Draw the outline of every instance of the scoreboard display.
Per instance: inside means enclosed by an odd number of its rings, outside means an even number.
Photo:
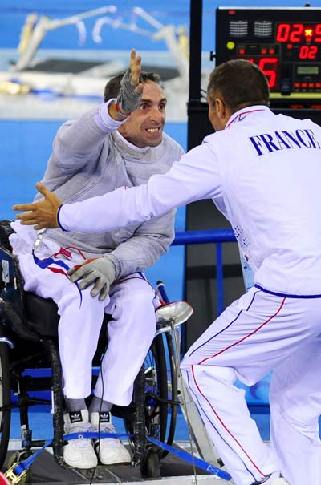
[[[304,94],[307,98],[316,95],[321,98],[321,8],[304,7],[300,8],[292,7],[285,8],[235,7],[218,7],[216,13],[216,65],[231,59],[246,59],[257,64],[265,74],[268,80],[272,97],[278,94],[287,95]]]

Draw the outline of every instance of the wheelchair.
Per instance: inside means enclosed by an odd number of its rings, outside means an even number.
[[[28,413],[30,407],[39,404],[47,404],[51,406],[53,419],[53,438],[51,444],[56,462],[63,467],[67,467],[63,461],[62,454],[64,442],[63,434],[63,413],[64,405],[62,389],[62,372],[58,349],[58,329],[59,319],[56,305],[53,300],[40,297],[23,290],[23,282],[17,259],[12,253],[9,241],[11,232],[10,221],[0,221],[0,418],[0,469],[6,460],[10,434],[10,417],[12,408],[17,407],[20,415],[21,437],[21,450],[14,455],[16,462],[32,455],[34,448],[44,446],[45,440],[33,440]],[[177,386],[177,376],[178,348],[175,338],[178,333],[173,326],[185,322],[194,310],[185,302],[169,302],[162,283],[158,281],[158,291],[162,300],[162,305],[157,311],[157,332],[143,364],[134,384],[132,403],[128,407],[113,406],[111,411],[113,415],[124,419],[125,428],[128,434],[133,466],[139,466],[142,478],[155,478],[160,476],[160,460],[169,453],[148,441],[149,436],[169,445],[173,444],[179,401]],[[108,330],[108,317],[106,315],[93,364],[97,376],[97,369],[103,352],[106,348],[106,324]],[[35,375],[34,369],[49,369],[49,376]],[[39,398],[39,391],[51,390],[51,398]]]

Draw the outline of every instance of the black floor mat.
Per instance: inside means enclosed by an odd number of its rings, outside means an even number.
[[[27,480],[20,483],[29,484],[55,485],[58,484],[90,484],[126,482],[133,482],[142,480],[139,467],[135,467],[128,465],[99,466],[94,470],[74,470],[61,467],[55,461],[53,456],[45,450],[34,462],[28,474]],[[193,467],[185,463],[170,455],[168,455],[165,459],[161,460],[161,470],[160,468],[161,477],[194,475]],[[206,474],[203,472],[198,470],[198,474]]]

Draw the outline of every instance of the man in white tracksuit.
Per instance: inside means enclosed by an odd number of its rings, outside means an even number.
[[[208,87],[209,117],[216,132],[206,138],[202,144],[188,153],[165,174],[152,176],[146,185],[127,190],[123,189],[81,203],[62,205],[55,195],[40,187],[45,199],[39,204],[18,206],[19,210],[30,211],[20,216],[26,224],[36,224],[40,227],[54,227],[59,223],[66,230],[101,231],[160,216],[172,208],[200,199],[211,199],[232,224],[244,257],[254,272],[254,287],[229,306],[190,348],[182,363],[183,374],[210,436],[219,454],[237,485],[268,484],[321,485],[321,450],[318,421],[321,409],[321,193],[321,128],[310,120],[300,120],[282,115],[275,115],[270,111],[268,86],[265,77],[255,65],[243,60],[235,60],[218,66],[211,74]],[[263,443],[255,423],[250,417],[243,391],[234,386],[237,378],[248,385],[252,385],[272,370],[271,395],[271,448]]]
[[[11,244],[18,257],[25,284],[25,289],[46,298],[52,298],[58,305],[60,318],[59,327],[59,349],[64,381],[63,390],[66,404],[65,433],[82,432],[89,429],[112,432],[110,411],[112,404],[126,406],[131,403],[133,383],[155,335],[156,326],[155,309],[155,293],[141,272],[153,264],[166,251],[174,236],[174,210],[165,215],[147,222],[128,225],[123,229],[90,235],[79,232],[68,233],[56,228],[40,235],[31,227],[22,226],[17,220],[13,225],[15,232],[11,237]],[[110,80],[105,89],[105,102],[76,120],[65,123],[58,131],[43,181],[67,203],[102,194],[120,187],[130,187],[145,183],[152,174],[166,172],[183,152],[182,148],[164,132],[166,97],[156,74],[140,72],[141,59],[132,51],[131,58],[131,70]],[[91,468],[97,464],[97,458],[90,440],[71,440],[63,449],[64,461],[72,467]],[[105,313],[111,313],[112,319],[108,325],[108,346],[89,410],[84,399],[91,394],[91,367]],[[104,464],[130,461],[129,453],[119,440],[102,439],[99,443],[99,459]],[[131,75],[140,80],[140,92],[135,93],[136,85],[131,86]],[[72,274],[75,265],[80,265],[75,278]]]

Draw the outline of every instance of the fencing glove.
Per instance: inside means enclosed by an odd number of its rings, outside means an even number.
[[[80,266],[76,266],[67,272],[72,282],[78,281],[80,289],[84,289],[92,285],[91,296],[95,297],[99,294],[99,300],[103,300],[108,296],[110,287],[116,277],[116,269],[111,257],[105,254],[105,256],[86,262]]]
[[[132,79],[131,70],[127,69],[120,83],[120,91],[116,101],[121,108],[121,112],[127,115],[134,111],[139,107],[142,94],[142,88],[139,88],[138,85],[133,84]]]

